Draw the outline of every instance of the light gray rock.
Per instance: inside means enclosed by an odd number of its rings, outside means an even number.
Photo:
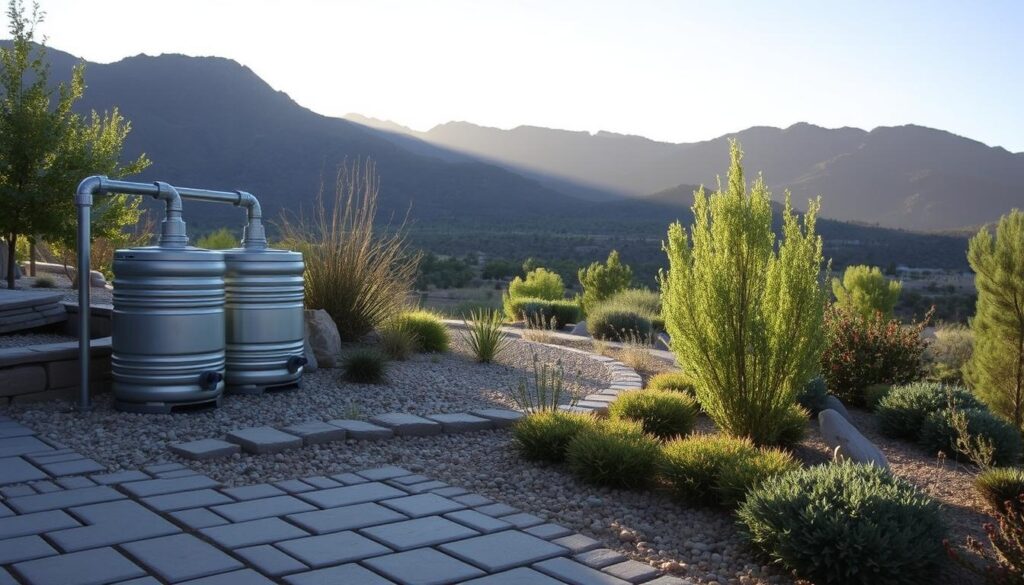
[[[587,324],[586,320],[582,320],[576,323],[570,333],[573,335],[584,336],[589,336],[589,333],[587,329]]]
[[[849,413],[841,401],[833,395],[828,394],[822,402],[822,409],[830,409],[836,411],[848,421],[852,421]]]
[[[888,470],[888,463],[883,453],[867,439],[845,418],[837,411],[830,409],[824,409],[818,415],[820,431],[825,441],[835,450],[837,455],[858,463],[872,463]]]
[[[305,322],[311,348],[319,367],[332,368],[337,367],[341,348],[341,341],[336,325],[325,310],[305,310]]]
[[[314,352],[310,343],[308,329],[305,334],[304,345],[304,357],[306,358],[307,362],[303,369],[303,372],[310,374],[315,372],[320,368]]]

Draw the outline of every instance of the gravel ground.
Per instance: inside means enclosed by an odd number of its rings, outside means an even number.
[[[73,288],[71,282],[65,275],[60,274],[36,272],[38,276],[42,276],[49,277],[55,282],[56,286],[51,288],[34,288],[33,284],[36,278],[23,275],[17,282],[18,288],[35,290],[45,292],[58,292],[63,293],[63,301],[77,303],[78,299],[77,289]],[[91,303],[98,304],[112,304],[112,291],[105,288],[95,287],[91,287],[90,292],[90,297]]]
[[[21,347],[42,344],[59,343],[71,341],[77,341],[77,337],[51,333],[12,333],[10,334],[0,335],[0,349],[6,348]]]

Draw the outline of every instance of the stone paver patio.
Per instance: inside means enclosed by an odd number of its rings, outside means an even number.
[[[482,585],[571,583],[576,585],[643,583],[655,585],[682,585],[686,580],[660,576],[655,569],[603,548],[594,540],[511,507],[396,466],[230,488],[177,463],[153,465],[140,470],[107,473],[101,464],[36,436],[26,427],[0,415],[0,585],[90,585],[107,583],[217,585],[281,583],[289,585],[439,585],[462,582]],[[468,421],[427,421],[439,425]]]

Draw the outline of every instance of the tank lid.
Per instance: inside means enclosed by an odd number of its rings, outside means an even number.
[[[239,262],[251,261],[266,262],[300,262],[303,260],[301,252],[280,249],[264,248],[260,249],[248,248],[235,248],[222,251],[226,261]]]
[[[127,261],[135,260],[148,261],[173,261],[220,262],[224,261],[224,256],[220,251],[203,249],[191,246],[175,248],[156,246],[148,246],[114,250],[114,260]]]

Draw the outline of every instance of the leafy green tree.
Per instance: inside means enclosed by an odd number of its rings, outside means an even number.
[[[221,250],[235,248],[240,246],[240,239],[228,228],[222,227],[199,238],[195,245],[198,247],[213,250]]]
[[[21,0],[10,0],[7,12],[10,21],[11,45],[0,48],[0,205],[0,230],[9,246],[7,285],[14,289],[14,252],[19,236],[42,237],[59,245],[72,246],[76,218],[72,194],[78,181],[91,173],[119,177],[139,172],[150,164],[144,155],[125,165],[119,163],[123,141],[131,126],[115,110],[102,116],[94,112],[88,120],[71,110],[84,91],[84,68],[80,64],[73,69],[70,82],[50,86],[45,44],[35,43],[35,29],[44,16],[36,3],[28,15]],[[110,197],[96,206],[94,232],[97,237],[107,236],[139,220],[138,202],[122,197]]]
[[[512,298],[535,298],[547,300],[559,300],[564,298],[564,282],[559,274],[549,271],[542,267],[538,267],[526,274],[525,280],[517,276],[510,284],[508,290],[508,296]]]
[[[612,249],[605,264],[593,262],[586,269],[581,268],[578,272],[578,278],[583,289],[582,302],[583,310],[587,311],[598,303],[607,299],[619,292],[629,288],[633,279],[633,271],[629,266],[621,263],[618,251]]]
[[[1015,209],[1000,219],[993,238],[988,229],[982,229],[969,243],[968,260],[976,275],[975,280],[978,296],[975,316],[970,323],[974,338],[973,352],[965,368],[965,380],[974,393],[995,412],[1011,421],[1019,428],[1024,428],[1024,212]]]
[[[844,309],[860,313],[866,320],[871,318],[879,311],[884,319],[889,319],[898,300],[902,289],[902,283],[887,278],[879,268],[861,265],[847,267],[841,280],[835,277],[832,281],[832,289],[836,299],[836,305]]]
[[[820,203],[812,200],[801,223],[792,211],[787,193],[780,242],[773,231],[770,194],[761,176],[747,189],[741,164],[742,153],[738,144],[733,141],[727,187],[707,196],[702,188],[695,193],[694,222],[688,233],[678,221],[670,226],[665,246],[670,270],[659,275],[666,326],[672,340],[672,348],[693,382],[700,404],[719,427],[731,435],[748,437],[759,444],[783,442],[792,425],[797,393],[817,374],[824,341],[822,322],[827,295],[818,278],[822,265],[822,242],[814,230]]]

